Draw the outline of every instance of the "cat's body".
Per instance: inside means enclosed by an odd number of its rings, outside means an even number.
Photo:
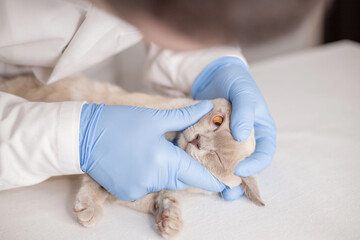
[[[184,150],[203,165],[216,177],[227,185],[233,187],[241,184],[247,196],[258,205],[264,205],[260,197],[255,177],[241,178],[232,174],[236,164],[251,154],[255,148],[254,133],[245,142],[238,142],[232,138],[229,125],[231,112],[231,106],[229,102],[223,99],[212,100],[214,109],[193,126],[180,133],[166,133],[168,141],[178,137],[178,146]],[[129,93],[114,85],[90,81],[84,78],[70,78],[48,85],[44,85],[32,77],[20,77],[4,82],[0,77],[0,91],[7,92],[27,99],[31,101],[51,102],[70,101],[86,101],[90,103],[104,103],[110,105],[125,105],[161,109],[173,109],[192,105],[198,102],[189,98],[171,98],[138,93]],[[102,206],[105,200],[113,201],[139,211],[152,214],[155,218],[157,231],[164,237],[171,237],[178,233],[183,224],[180,207],[179,198],[181,192],[170,191],[166,190],[149,194],[134,202],[122,202],[111,195],[91,178],[84,174],[81,187],[75,200],[74,211],[80,224],[88,227],[96,225],[102,217]],[[221,117],[221,123],[214,124],[215,117]],[[184,191],[191,191],[190,189]]]

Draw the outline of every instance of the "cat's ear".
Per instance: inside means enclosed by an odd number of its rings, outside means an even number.
[[[240,184],[244,190],[246,196],[257,205],[260,206],[266,206],[261,198],[258,186],[257,180],[257,176],[250,176],[248,177],[241,177],[242,182]]]

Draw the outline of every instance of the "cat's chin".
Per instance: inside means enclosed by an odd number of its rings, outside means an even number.
[[[225,177],[218,176],[218,179],[222,182],[227,186],[230,188],[233,188],[240,185],[242,181],[240,177],[235,175],[229,175],[227,176],[223,176]]]

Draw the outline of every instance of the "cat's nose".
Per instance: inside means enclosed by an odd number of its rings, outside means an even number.
[[[197,147],[199,150],[200,148],[200,142],[199,144],[200,139],[200,135],[198,133],[195,138],[188,143],[190,143]]]

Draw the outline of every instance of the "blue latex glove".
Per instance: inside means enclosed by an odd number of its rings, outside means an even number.
[[[170,110],[162,110],[125,106],[113,106],[93,104],[85,104],[82,109],[80,123],[80,133],[79,137],[80,147],[80,161],[81,169],[87,173],[108,191],[119,199],[126,201],[135,200],[151,192],[159,191],[163,189],[178,190],[184,189],[191,185],[210,191],[221,192],[225,186],[212,175],[200,164],[184,151],[165,139],[163,133],[171,131],[180,131],[194,124],[204,115],[212,109],[212,104],[208,101],[204,101],[196,105],[185,108]]]
[[[235,169],[235,174],[244,177],[253,175],[258,173],[264,169],[271,163],[276,147],[276,126],[270,114],[264,98],[249,72],[248,68],[240,59],[233,57],[223,57],[212,62],[200,73],[193,84],[191,93],[194,99],[205,99],[224,98],[229,100],[232,104],[231,124],[230,125],[233,137],[239,141],[244,141],[249,137],[253,128],[255,129],[256,149],[252,155],[239,163]],[[233,200],[238,198],[244,194],[243,189],[239,186],[232,189],[227,188],[223,191],[223,195],[226,200]]]

